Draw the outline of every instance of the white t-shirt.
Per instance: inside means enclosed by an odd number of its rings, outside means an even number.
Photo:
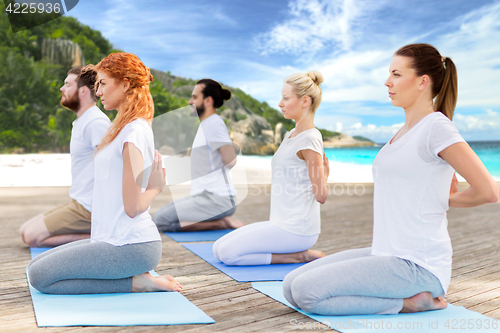
[[[234,196],[236,191],[229,177],[229,169],[225,167],[220,153],[219,148],[228,144],[232,145],[232,141],[229,136],[227,128],[221,117],[217,114],[213,114],[201,122],[194,139],[191,152],[191,173],[192,177],[190,189],[190,195],[195,195],[201,193],[205,190],[220,196]]]
[[[72,183],[69,193],[70,197],[78,202],[90,212],[92,208],[92,203],[94,180],[94,168],[92,155],[95,149],[100,142],[111,125],[111,120],[95,105],[88,109],[78,118],[73,123],[70,145]]]
[[[285,138],[272,158],[272,173],[271,196],[270,222],[279,227],[294,234],[305,236],[310,236],[320,234],[320,205],[315,198],[306,162],[297,156],[297,152],[309,149],[323,156],[323,143],[321,133],[315,128],[300,133],[291,139],[290,136],[295,130],[294,128]]]
[[[145,192],[151,172],[151,166],[154,159],[154,143],[152,129],[144,119],[137,119],[125,126],[113,141],[96,155],[94,160],[95,168],[94,197],[92,209],[91,232],[91,242],[103,241],[117,246],[161,240],[158,230],[149,213],[149,209],[132,219],[125,213],[122,194],[123,178],[123,147],[125,142],[129,142],[139,149],[143,158],[142,192]]]
[[[380,151],[373,162],[374,192],[374,224],[372,248],[372,255],[394,256],[412,261],[428,270],[438,278],[446,293],[451,278],[452,248],[447,228],[448,224],[446,214],[448,207],[451,182],[455,170],[437,154],[453,144],[464,141],[453,123],[440,112],[434,112],[424,118],[394,143],[387,143]]]

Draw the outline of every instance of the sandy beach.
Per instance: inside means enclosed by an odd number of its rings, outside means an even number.
[[[36,187],[59,186],[71,186],[71,160],[69,154],[22,154],[18,155],[14,154],[8,155],[0,155],[0,187]],[[250,183],[267,184],[271,183],[271,160],[256,156],[239,156],[236,169],[232,171],[234,174],[234,182],[238,184]],[[330,183],[369,183],[373,182],[371,166],[345,163],[330,161],[330,175],[328,181]]]

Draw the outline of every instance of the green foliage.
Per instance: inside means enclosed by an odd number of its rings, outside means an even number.
[[[243,114],[236,113],[235,115],[238,122],[239,121],[247,119],[247,115]]]
[[[12,33],[8,17],[4,9],[3,1],[0,6],[2,12],[0,16],[0,46],[14,47],[23,55],[29,57],[34,57],[35,60],[41,60],[41,40],[44,38],[56,39],[61,38],[70,40],[80,45],[87,63],[97,64],[103,58],[111,53],[116,51],[108,40],[104,38],[100,32],[89,27],[81,23],[76,19],[72,17],[62,16],[44,24],[22,31],[16,33]]]
[[[163,84],[159,81],[153,81],[150,85],[150,91],[153,97],[154,104],[155,108],[155,117],[165,113],[188,105],[188,101],[185,99],[174,95],[170,92],[166,90]]]
[[[260,102],[254,98],[244,92],[241,89],[237,88],[231,92],[240,99],[245,107],[257,114],[262,116],[267,119],[273,129],[278,123],[282,123],[287,130],[291,130],[295,125],[294,121],[287,119],[285,119],[281,113],[275,109],[270,107],[266,102]]]
[[[324,139],[327,138],[335,137],[340,135],[341,133],[333,131],[325,130],[327,129],[318,129],[321,133]]]
[[[365,137],[361,136],[353,136],[353,138],[359,141],[363,141],[370,142],[374,143],[375,142]]]
[[[2,46],[0,50],[0,83],[0,101],[2,108],[0,115],[0,150],[9,150],[13,148],[21,148],[27,151],[31,151],[51,148],[59,143],[64,130],[56,125],[68,126],[63,122],[54,120],[50,121],[51,117],[55,114],[58,108],[59,96],[56,73],[58,72],[57,67],[43,62],[36,62],[31,58],[23,57],[16,49]],[[71,129],[71,122],[68,123]]]
[[[49,38],[54,39],[61,38],[70,40],[80,45],[87,63],[96,64],[103,58],[111,53],[116,51],[108,40],[104,38],[100,32],[80,23],[76,18],[63,16],[43,25],[32,28],[31,33],[39,38]]]
[[[81,47],[87,62],[96,63],[114,50],[111,43],[104,38],[100,32],[82,24],[72,17],[61,17],[49,22],[31,29],[13,33],[2,1],[0,3],[0,64],[0,106],[0,152],[8,152],[14,150],[29,152],[48,150],[65,152],[69,151],[69,143],[72,125],[75,116],[73,112],[63,108],[59,105],[60,95],[59,89],[63,83],[68,69],[58,65],[48,64],[41,59],[41,41],[45,38],[66,38],[78,43]]]
[[[197,81],[192,79],[180,78],[173,82],[173,87],[176,88],[181,87],[187,85],[195,85]]]

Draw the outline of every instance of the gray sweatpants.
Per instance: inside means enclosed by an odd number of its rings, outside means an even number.
[[[195,222],[214,221],[229,216],[233,215],[236,209],[234,197],[230,196],[220,196],[204,190],[203,192],[193,196],[189,195],[183,198],[174,201],[162,207],[154,214],[153,219],[159,230],[163,232],[180,232],[181,228],[180,221]]]
[[[30,261],[28,268],[28,274],[31,285],[40,292],[51,294],[88,294],[111,293],[127,293],[132,291],[132,277],[150,271],[157,266],[161,258],[161,242],[157,241],[116,246],[103,242],[91,242],[87,239],[66,244],[47,251],[37,256]]]
[[[363,248],[344,251],[330,255],[307,264],[289,273],[283,281],[283,289],[285,298],[293,305],[306,311],[322,315],[352,315],[375,314],[398,314],[403,306],[403,299],[425,291],[430,292],[434,298],[443,295],[444,291],[437,277],[425,269],[408,260],[401,259],[394,256],[371,256],[371,248]]]

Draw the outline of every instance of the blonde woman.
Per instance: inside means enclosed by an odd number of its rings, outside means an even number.
[[[91,238],[67,244],[48,251],[36,257],[30,262],[28,272],[31,285],[41,292],[55,294],[83,294],[161,291],[179,291],[183,288],[172,276],[153,277],[148,272],[156,267],[161,257],[161,237],[149,213],[150,203],[162,190],[165,185],[165,177],[160,154],[155,150],[151,123],[154,113],[154,105],[149,89],[149,83],[153,79],[148,68],[135,55],[128,53],[113,53],[99,63],[96,67],[98,74],[98,87],[97,94],[106,110],[118,110],[116,118],[97,149],[94,160],[95,168],[94,195],[92,207],[91,228]]]
[[[306,74],[293,74],[285,80],[282,91],[282,98],[279,106],[285,118],[295,120],[297,126],[289,132],[272,158],[271,212],[269,221],[250,224],[225,235],[214,243],[213,250],[215,257],[227,265],[260,265],[308,262],[324,256],[323,252],[309,249],[317,242],[320,231],[320,205],[327,200],[327,179],[329,172],[328,160],[324,154],[321,134],[314,126],[314,115],[321,101],[321,85],[323,78],[320,72],[310,72]]]

